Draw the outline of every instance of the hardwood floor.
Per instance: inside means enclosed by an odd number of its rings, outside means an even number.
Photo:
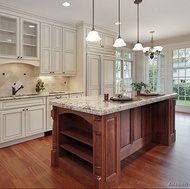
[[[118,189],[133,188],[190,188],[190,121],[190,115],[188,114],[176,113],[176,126],[177,136],[175,144],[171,147],[151,144],[145,147],[122,161],[122,169],[121,176],[122,174],[121,184],[117,187]],[[79,183],[60,169],[51,167],[51,136],[46,136],[46,137],[5,148],[0,150],[0,188],[73,188],[86,188]]]

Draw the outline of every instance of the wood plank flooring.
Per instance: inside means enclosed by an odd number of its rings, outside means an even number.
[[[177,138],[175,143],[172,147],[150,144],[122,161],[122,176],[121,183],[116,189],[139,188],[190,188],[190,114],[176,113],[176,122]],[[79,183],[60,169],[51,167],[51,151],[52,139],[50,135],[43,138],[34,140],[2,149],[0,149],[0,188],[63,188],[67,189],[78,188],[86,188]]]

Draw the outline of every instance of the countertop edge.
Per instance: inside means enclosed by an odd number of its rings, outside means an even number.
[[[138,100],[133,101],[124,103],[118,102],[116,102],[104,101],[102,96],[94,96],[94,98],[96,98],[97,103],[95,106],[93,96],[87,96],[76,99],[72,103],[70,99],[64,99],[54,100],[49,103],[52,104],[50,105],[59,107],[77,111],[91,114],[98,115],[100,116],[109,114],[114,113],[125,110],[150,104],[176,97],[177,95],[177,93],[174,93],[170,94],[162,95],[145,97],[143,96],[139,96],[140,99]],[[112,105],[113,103],[113,106],[110,106]]]

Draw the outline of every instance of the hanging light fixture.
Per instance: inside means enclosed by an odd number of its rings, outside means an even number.
[[[141,0],[135,0],[134,3],[137,4],[137,42],[134,47],[133,49],[134,51],[138,51],[143,50],[143,47],[139,40],[139,4],[143,1]]]
[[[92,2],[92,30],[89,32],[87,38],[86,36],[86,41],[100,41],[101,39],[97,31],[95,31],[94,24],[94,0],[92,0],[93,4]]]
[[[152,33],[151,42],[151,47],[147,47],[143,48],[143,51],[146,56],[150,56],[151,59],[155,58],[154,57],[154,55],[159,55],[163,48],[164,47],[159,46],[155,46],[154,48],[153,43],[153,33],[154,35],[155,31],[150,31],[151,35]]]
[[[121,47],[126,46],[126,44],[122,38],[121,39],[120,32],[121,24],[121,20],[120,16],[121,18],[120,11],[121,7],[120,4],[120,0],[118,0],[118,29],[119,33],[118,37],[113,45],[113,47]]]

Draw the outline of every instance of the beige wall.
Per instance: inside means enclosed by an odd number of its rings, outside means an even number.
[[[24,88],[19,91],[18,94],[35,93],[35,88],[36,82],[39,77],[39,67],[36,67],[28,64],[16,63],[11,63],[7,64],[4,64],[0,65],[0,96],[4,96],[11,95],[12,93],[12,87],[15,82],[16,84],[16,89],[22,85],[24,85]],[[44,92],[59,91],[65,91],[69,90],[69,77],[53,76],[55,77],[49,76],[42,76],[44,77],[40,77],[43,81],[45,85],[45,89]]]

